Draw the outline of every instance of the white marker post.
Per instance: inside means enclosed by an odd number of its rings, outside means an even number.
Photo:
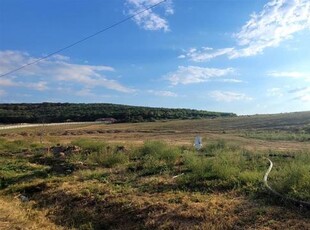
[[[202,147],[202,138],[200,136],[196,136],[195,138],[194,147],[197,149],[195,150],[200,150]]]

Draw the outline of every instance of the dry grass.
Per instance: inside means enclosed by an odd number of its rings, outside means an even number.
[[[33,230],[42,229],[51,230],[64,229],[60,226],[58,226],[47,218],[46,215],[47,211],[33,209],[31,203],[22,203],[16,198],[8,198],[0,197],[0,229],[18,229]]]
[[[94,229],[205,229],[309,229],[310,223],[307,214],[275,206],[266,205],[262,199],[254,202],[250,199],[232,192],[208,194],[176,191],[155,192],[151,193],[138,191],[140,189],[121,187],[116,188],[107,183],[99,183],[94,180],[84,182],[71,180],[71,182],[66,182],[59,185],[36,194],[33,194],[31,198],[34,203],[36,208],[43,206],[49,210],[48,218],[55,223],[61,225],[65,228]],[[14,221],[19,220],[19,214],[15,215],[14,219],[10,219],[9,226],[13,226],[24,222]],[[33,229],[38,229],[46,223],[41,220]],[[21,207],[19,205],[11,207],[15,212],[19,210]],[[52,229],[53,225],[47,225],[47,229]],[[28,216],[25,221],[29,221]]]
[[[234,143],[251,150],[263,150],[274,149],[283,151],[294,150],[305,150],[310,149],[310,141],[301,142],[292,140],[291,141],[283,140],[262,140],[262,138],[255,139],[250,136],[246,137],[243,132],[252,132],[266,130],[286,130],[286,132],[293,132],[307,126],[310,122],[310,117],[309,113],[295,113],[297,114],[267,115],[244,117],[192,120],[159,122],[124,124],[115,124],[109,125],[101,124],[81,125],[49,127],[45,127],[43,141],[46,144],[53,143],[51,144],[59,143],[66,144],[78,138],[88,138],[110,142],[114,142],[128,144],[136,144],[141,145],[144,141],[151,140],[163,140],[174,145],[192,145],[194,137],[198,135],[202,136],[205,143],[213,142],[219,139],[222,139],[229,143]],[[15,130],[0,130],[0,135],[7,139],[14,140],[25,139],[31,142],[39,142],[42,128],[37,127],[35,128],[26,128]]]

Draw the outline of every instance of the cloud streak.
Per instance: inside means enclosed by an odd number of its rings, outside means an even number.
[[[210,68],[195,66],[179,66],[177,70],[168,74],[166,77],[171,83],[173,85],[183,84],[184,85],[195,83],[199,83],[209,81],[212,79],[229,75],[235,72],[236,71],[232,68],[219,69],[217,68]]]
[[[203,62],[208,61],[215,58],[219,56],[228,55],[230,55],[234,50],[234,48],[226,48],[215,50],[213,48],[207,47],[202,47],[201,49],[193,48],[189,49],[186,53],[187,54],[180,55],[179,58],[186,58],[186,57],[195,62]]]
[[[272,88],[267,90],[267,96],[272,97],[281,97],[283,96],[283,92],[282,92],[281,88],[273,87],[275,88]]]
[[[289,92],[290,93],[294,94],[294,99],[305,103],[309,103],[310,101],[310,87],[301,87],[303,88],[298,88],[294,89]]]
[[[221,91],[217,90],[209,93],[210,98],[211,97],[217,101],[227,102],[240,101],[246,101],[254,99],[250,97],[245,94],[241,93],[234,92],[228,91]]]
[[[170,91],[160,91],[152,90],[148,90],[147,92],[152,94],[156,96],[169,97],[176,97],[179,96],[175,93]]]
[[[310,73],[295,71],[271,71],[266,74],[269,76],[279,78],[286,78],[299,79],[303,79],[309,81],[310,81]]]

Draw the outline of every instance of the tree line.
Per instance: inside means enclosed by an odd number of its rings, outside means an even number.
[[[65,122],[72,121],[76,122],[83,121],[94,121],[101,118],[113,118],[120,122],[138,122],[162,120],[175,119],[194,119],[207,118],[224,117],[237,116],[233,113],[213,112],[200,110],[186,109],[156,108],[150,107],[132,106],[115,104],[101,103],[93,103],[89,104],[79,103],[34,103],[0,104],[0,123],[5,124],[18,123]]]

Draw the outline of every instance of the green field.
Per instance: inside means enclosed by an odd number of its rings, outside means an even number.
[[[224,118],[141,123],[73,125],[0,130],[0,229],[155,229],[310,229],[309,208],[278,197],[270,193],[263,185],[263,177],[269,166],[266,157],[273,161],[274,167],[269,176],[269,185],[285,197],[310,202],[310,141],[309,136],[310,112],[276,115],[264,115]],[[203,147],[198,151],[193,148],[194,137],[198,135],[202,137]]]

